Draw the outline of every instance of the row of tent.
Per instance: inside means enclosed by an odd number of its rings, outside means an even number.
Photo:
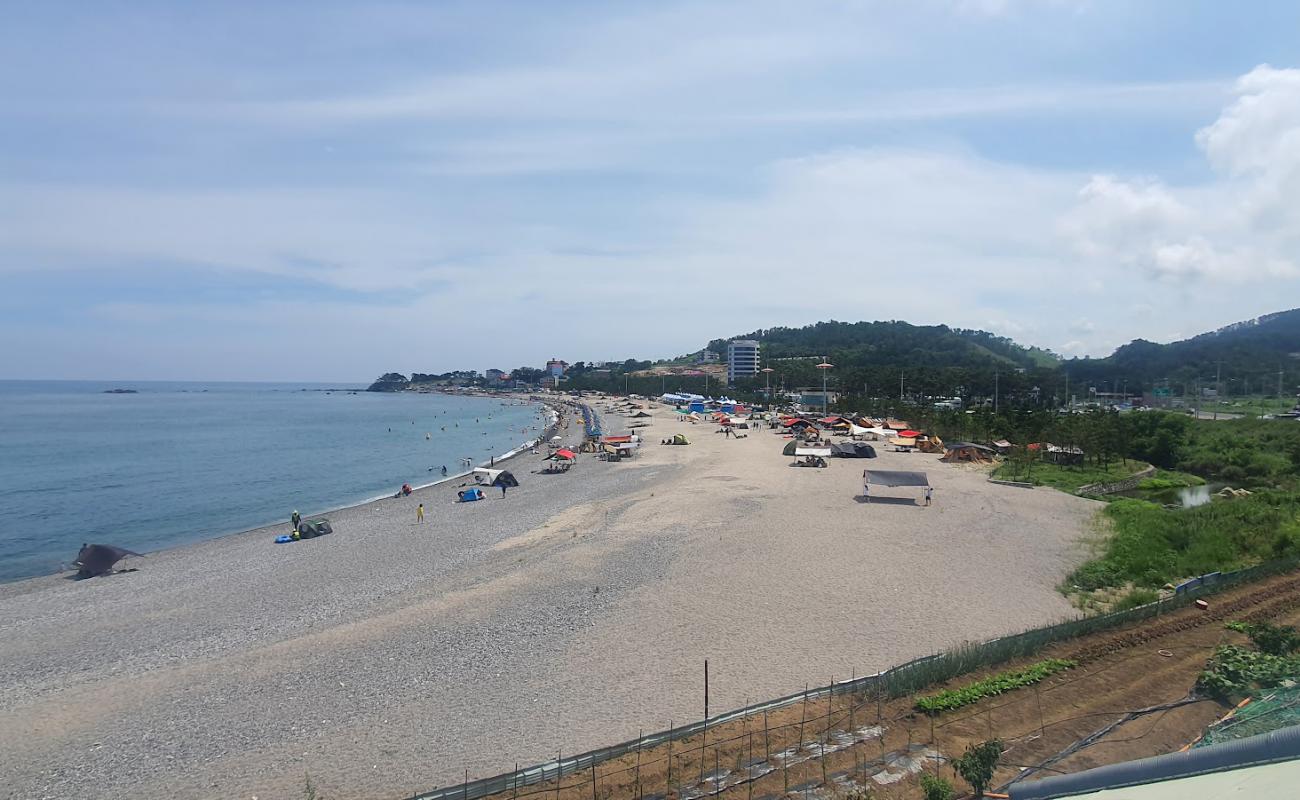
[[[838,442],[823,448],[808,448],[795,440],[790,440],[783,449],[783,455],[790,456],[812,455],[825,457],[832,456],[847,458],[876,458],[876,452],[873,446],[865,442],[855,441]]]

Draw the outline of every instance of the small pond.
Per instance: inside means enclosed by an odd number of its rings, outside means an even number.
[[[1221,483],[1211,483],[1196,486],[1151,490],[1135,489],[1117,493],[1119,496],[1136,498],[1166,505],[1179,506],[1183,508],[1192,508],[1209,503],[1215,493],[1222,489],[1226,485]]]

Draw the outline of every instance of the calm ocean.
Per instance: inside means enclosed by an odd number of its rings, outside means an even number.
[[[506,405],[502,400],[437,395],[349,393],[363,387],[333,384],[344,391],[325,392],[325,385],[137,382],[133,383],[0,381],[0,581],[50,573],[72,560],[83,542],[109,543],[145,552],[285,520],[294,508],[308,514],[393,493],[405,482],[417,485],[441,478],[440,466],[457,473],[461,459],[488,460],[540,434],[544,420],[539,406]],[[139,394],[104,394],[110,388],[133,388]]]

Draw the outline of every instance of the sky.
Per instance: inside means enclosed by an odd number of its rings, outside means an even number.
[[[1167,342],[1300,304],[1300,3],[1290,2],[1003,0],[648,2],[134,2],[12,3],[0,28],[0,378],[368,381],[380,373],[539,365],[550,356],[572,361],[670,357],[759,328],[882,318],[983,329],[1069,356],[1104,355],[1135,337]]]

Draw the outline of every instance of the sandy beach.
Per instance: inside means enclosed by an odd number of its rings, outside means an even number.
[[[990,484],[979,470],[940,463],[937,456],[881,452],[876,460],[833,459],[827,469],[794,468],[781,452],[786,440],[768,430],[726,439],[709,424],[690,425],[660,406],[636,460],[608,464],[585,454],[568,474],[540,475],[541,459],[527,454],[509,463],[522,485],[479,503],[455,505],[455,486],[441,485],[331,514],[333,536],[281,546],[270,543],[278,528],[250,532],[132,560],[139,571],[81,582],[53,576],[0,586],[0,784],[12,798],[275,798],[300,796],[305,774],[330,799],[402,796],[548,759],[701,716],[703,660],[710,659],[712,711],[863,673],[946,647],[1061,619],[1073,611],[1054,587],[1087,554],[1080,543],[1099,504],[1053,491]],[[921,507],[917,489],[873,489],[873,503],[860,503],[862,469],[926,470],[935,489],[933,507]],[[657,441],[680,431],[692,439],[691,446],[660,446]],[[619,432],[629,421],[607,414],[607,429]]]

